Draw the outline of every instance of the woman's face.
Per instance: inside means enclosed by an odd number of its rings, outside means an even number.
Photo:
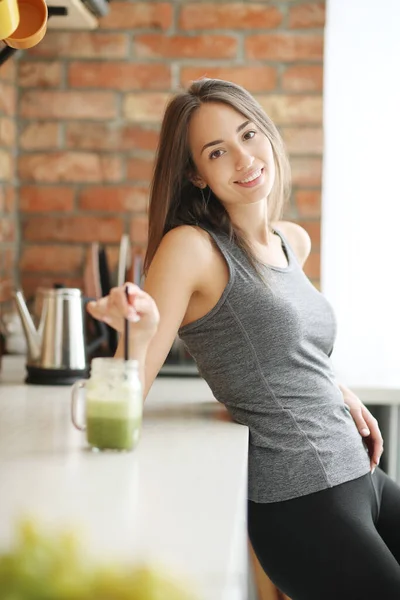
[[[271,144],[266,136],[249,120],[230,106],[222,103],[203,103],[193,116],[189,128],[189,141],[192,154],[199,176],[193,182],[200,187],[208,185],[223,204],[227,206],[259,202],[267,198],[273,186],[275,175],[275,168]]]

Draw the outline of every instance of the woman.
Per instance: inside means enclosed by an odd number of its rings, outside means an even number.
[[[301,269],[310,251],[310,238],[301,226],[279,220],[289,189],[289,166],[278,130],[249,93],[228,81],[202,79],[170,101],[163,120],[151,192],[144,291],[130,283],[128,303],[123,288],[114,288],[109,296],[89,305],[90,313],[122,332],[124,316],[131,320],[132,353],[140,360],[145,397],[178,332],[196,361],[201,374],[236,421],[250,426],[248,510],[249,536],[258,559],[271,580],[293,600],[400,599],[400,488],[377,467],[383,449],[382,438],[376,421],[351,390],[336,383],[330,360],[336,329],[334,314],[326,299],[311,284]],[[121,356],[123,340],[116,354]]]

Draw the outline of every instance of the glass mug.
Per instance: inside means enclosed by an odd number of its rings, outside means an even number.
[[[139,366],[138,361],[115,358],[101,358],[93,358],[91,365],[91,374],[89,379],[76,381],[72,387],[71,417],[73,425],[78,429],[86,432],[87,441],[92,448],[98,450],[112,450],[121,451],[132,450],[138,443],[141,431],[143,408],[143,402],[142,389],[139,377]],[[85,396],[85,416],[84,423],[80,423],[77,416],[83,391]]]

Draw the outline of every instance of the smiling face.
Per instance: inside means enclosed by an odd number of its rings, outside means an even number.
[[[192,182],[200,188],[208,185],[221,202],[227,207],[234,205],[255,203],[266,200],[272,188],[275,177],[275,167],[271,143],[255,124],[227,104],[209,102],[201,104],[192,117],[189,128],[189,142],[197,173]]]

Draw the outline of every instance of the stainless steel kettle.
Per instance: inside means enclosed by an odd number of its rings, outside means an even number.
[[[70,384],[78,379],[87,377],[89,373],[89,355],[102,343],[107,340],[107,332],[103,323],[96,321],[96,327],[99,332],[99,336],[89,344],[86,344],[86,338],[84,314],[84,306],[91,299],[83,297],[80,289],[59,287],[54,289],[40,288],[38,292],[41,309],[40,321],[37,330],[30,314],[21,291],[15,291],[14,297],[23,328],[27,343],[27,383],[56,385]]]

